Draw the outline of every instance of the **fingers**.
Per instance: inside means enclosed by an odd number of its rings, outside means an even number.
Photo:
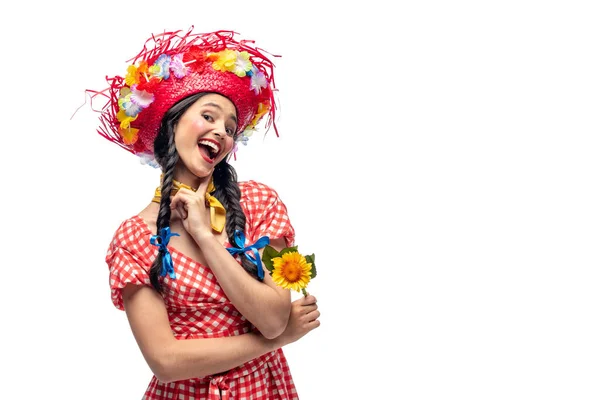
[[[316,302],[316,297],[312,295],[308,295],[298,299],[294,301],[292,305],[293,307],[299,315],[304,315],[312,312],[318,309],[318,306]]]
[[[306,305],[312,304],[316,304],[317,300],[315,296],[310,294],[306,296],[305,296],[299,300],[302,300],[302,303]]]
[[[307,314],[314,311],[318,309],[318,306],[315,304],[310,304],[312,305],[301,306],[300,310],[299,311],[304,314]]]
[[[203,198],[204,198],[206,191],[207,193],[208,186],[212,178],[212,177],[208,176],[210,177],[206,177],[206,179],[203,179],[199,187],[197,188],[196,193],[200,194],[202,197]]]
[[[174,218],[180,219],[184,219],[182,214],[181,209],[172,207],[170,209],[171,213],[171,217]]]
[[[177,192],[173,197],[171,201],[171,206],[174,207],[178,205],[176,204],[182,203],[186,205],[188,205],[192,202],[193,202],[196,196],[197,196],[196,193],[188,189],[184,188],[180,188]]]
[[[189,201],[185,195],[181,191],[185,189],[181,189],[172,197],[170,205],[171,209],[173,209],[177,208],[180,204],[184,205],[188,203]]]
[[[320,312],[316,310],[311,312],[303,317],[302,318],[303,322],[302,324],[305,330],[307,328],[307,332],[312,330],[315,329],[320,326],[320,320],[318,319],[320,316]]]
[[[316,320],[320,317],[320,312],[318,308],[317,304],[303,305],[299,303],[294,306],[291,313],[296,315],[294,316],[305,325],[310,323]]]
[[[304,316],[308,322],[311,322],[318,319],[320,317],[320,313],[318,310],[314,310]]]
[[[320,326],[320,320],[316,319],[306,324],[306,327],[311,330],[312,330]]]
[[[181,219],[185,220],[187,217],[187,203],[185,199],[184,200],[181,196],[179,197],[174,197],[171,202],[170,206],[171,210],[175,215]]]
[[[173,197],[171,201],[171,209],[173,210],[179,208],[185,210],[187,215],[187,210],[189,206],[195,205],[204,208],[204,198],[199,196],[194,192],[185,188],[181,188]]]
[[[184,214],[187,218],[188,207],[195,206],[199,207],[200,210],[206,210],[206,202],[205,197],[211,178],[210,176],[202,180],[199,187],[196,191],[190,190],[186,188],[181,187],[173,197],[171,201],[171,209],[173,210],[183,205],[185,205],[181,208],[185,210]]]

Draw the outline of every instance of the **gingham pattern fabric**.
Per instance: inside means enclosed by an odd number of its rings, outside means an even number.
[[[167,277],[163,279],[164,292],[163,296],[168,313],[172,331],[177,339],[223,337],[244,334],[255,328],[236,309],[229,301],[209,268],[200,264],[171,247],[170,250],[177,279],[173,280]],[[169,399],[186,400],[198,399],[222,400],[298,400],[297,394],[284,353],[280,349],[250,361],[226,373],[164,384],[153,377],[143,398],[149,400]],[[133,216],[122,223],[115,233],[105,258],[109,268],[112,303],[120,310],[124,310],[121,289],[128,283],[151,286],[148,271],[158,253],[158,248],[150,244],[150,238],[153,234],[140,216]],[[288,246],[293,246],[295,233],[287,214],[287,209],[275,191],[266,185],[254,181],[240,182],[242,208],[246,215],[246,239],[249,244],[266,235],[272,239],[284,238]]]

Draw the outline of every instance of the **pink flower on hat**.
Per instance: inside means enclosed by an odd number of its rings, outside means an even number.
[[[249,40],[235,40],[236,33],[231,31],[219,31],[207,33],[194,33],[190,30],[186,33],[179,31],[153,35],[138,54],[131,59],[124,78],[118,75],[107,79],[110,88],[100,91],[90,91],[95,95],[102,94],[108,98],[108,102],[101,112],[101,125],[98,131],[102,136],[135,154],[153,155],[154,140],[160,127],[162,118],[169,108],[185,97],[201,92],[219,93],[232,101],[236,108],[238,120],[237,139],[245,144],[263,116],[267,116],[265,126],[267,130],[273,126],[278,137],[275,121],[275,87],[273,79],[273,65],[270,59]]]

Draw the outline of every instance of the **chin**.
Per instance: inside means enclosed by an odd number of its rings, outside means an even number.
[[[197,160],[195,164],[192,165],[189,169],[192,174],[199,178],[204,178],[212,174],[215,168],[226,156],[224,156],[213,160],[213,163],[208,163],[205,159]]]
[[[191,171],[196,177],[202,179],[207,177],[211,175],[214,170],[214,168],[208,168],[210,169],[204,168],[198,168],[200,169],[195,169]]]
[[[197,177],[202,178],[206,177],[212,174],[218,162],[215,160],[214,164],[209,164],[203,161],[201,165],[196,165],[194,169],[192,171]]]

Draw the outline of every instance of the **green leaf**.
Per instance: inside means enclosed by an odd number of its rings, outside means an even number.
[[[268,245],[264,248],[263,254],[261,259],[268,271],[272,272],[274,267],[273,268],[273,264],[272,259],[280,256],[280,254],[277,250],[272,247]]]
[[[281,250],[280,254],[281,255],[292,252],[297,252],[298,250],[297,251],[298,246],[295,246],[291,247],[287,247]]]
[[[315,263],[315,257],[314,253],[311,255],[305,256],[305,258],[307,262],[312,264],[311,271],[311,279],[315,278],[317,275],[317,271]]]

